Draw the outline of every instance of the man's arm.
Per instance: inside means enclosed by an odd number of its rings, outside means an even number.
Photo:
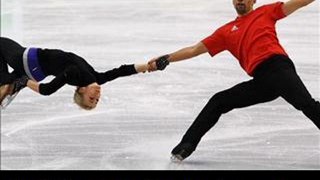
[[[200,42],[196,44],[196,45],[184,48],[177,51],[173,53],[169,54],[168,53],[169,57],[166,59],[170,62],[175,62],[189,59],[204,53],[208,52],[208,50],[202,42]],[[153,71],[157,70],[156,61],[159,57],[158,57],[150,60],[148,63],[150,65],[148,71]]]
[[[285,15],[287,16],[299,9],[313,2],[315,0],[290,0],[287,2],[285,2],[282,8]]]
[[[193,46],[187,47],[179,50],[171,54],[169,54],[169,59],[168,57],[169,62],[174,62],[189,59],[204,53],[208,52],[207,48],[206,48],[202,42],[199,42],[199,43]]]

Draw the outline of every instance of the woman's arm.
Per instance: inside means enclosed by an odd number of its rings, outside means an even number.
[[[111,81],[117,78],[122,77],[128,76],[139,73],[145,73],[148,69],[149,65],[147,64],[131,64],[129,65],[122,65],[118,68],[115,68],[111,70],[107,71],[103,73],[95,72],[95,74],[98,84],[103,84],[109,81]]]
[[[142,72],[143,73],[144,73],[148,70],[149,66],[148,64],[134,64],[135,69],[137,72],[138,73]]]
[[[27,88],[28,87],[34,91],[42,95],[50,95],[57,91],[59,89],[66,84],[66,81],[64,76],[63,74],[59,76],[58,76],[51,81],[52,82],[46,83],[41,83],[41,84],[37,82],[32,80],[28,80],[27,84]]]
[[[34,91],[38,93],[40,93],[39,90],[39,83],[35,81],[29,79],[27,83],[27,87],[28,87]]]

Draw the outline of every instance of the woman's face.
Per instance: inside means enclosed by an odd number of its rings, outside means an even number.
[[[93,109],[93,107],[94,109],[99,101],[101,93],[101,86],[96,83],[93,83],[85,87],[81,87],[79,91],[82,93],[83,99],[83,103],[87,106]]]

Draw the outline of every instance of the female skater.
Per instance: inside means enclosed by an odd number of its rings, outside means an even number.
[[[8,38],[0,37],[0,104],[6,95],[14,94],[26,86],[39,93],[42,95],[50,95],[66,84],[72,85],[77,87],[74,96],[74,101],[82,108],[88,110],[95,108],[100,98],[101,90],[101,85],[109,81],[111,81],[119,77],[128,76],[142,72],[145,72],[148,68],[148,64],[137,64],[123,65],[117,68],[104,72],[98,72],[86,61],[84,59],[73,53],[55,49],[27,48],[23,47],[16,42]],[[50,75],[56,76],[50,83],[38,83]],[[14,69],[13,73],[9,73],[7,64]]]

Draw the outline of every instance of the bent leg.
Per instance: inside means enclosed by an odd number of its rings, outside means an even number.
[[[25,48],[16,42],[10,39],[2,37],[0,37],[0,47],[1,61],[4,61],[6,64],[7,65],[11,66],[20,76],[24,74],[23,63],[22,59]]]
[[[7,62],[4,60],[3,55],[1,52],[0,57],[0,86],[7,84],[9,84],[13,82],[15,78],[17,78],[15,73],[9,73]]]
[[[287,102],[294,106],[297,109],[301,111],[320,129],[320,103],[314,99],[312,97],[305,86],[300,78],[294,69],[290,69],[285,71],[278,77],[281,77],[280,83],[278,84],[280,91],[280,96],[284,98]]]
[[[259,83],[254,80],[252,80],[245,82],[241,83],[227,90],[218,93],[213,96],[202,110],[198,116],[186,132],[178,146],[173,149],[172,154],[175,156],[180,154],[182,157],[177,159],[183,159],[190,155],[196,148],[201,139],[217,122],[221,115],[230,111],[236,108],[241,108],[249,106],[260,103],[271,101],[277,98],[278,96],[272,89],[268,89],[268,87],[263,87],[263,84]]]
[[[177,159],[182,160],[189,156],[196,148],[201,139],[217,122],[222,114],[226,113],[236,108],[241,108],[250,106],[256,104],[271,101],[277,98],[278,94],[272,89],[264,86],[264,84],[253,79],[249,81],[241,83],[231,88],[216,94],[212,97],[186,132],[181,141],[172,151],[173,159]]]

